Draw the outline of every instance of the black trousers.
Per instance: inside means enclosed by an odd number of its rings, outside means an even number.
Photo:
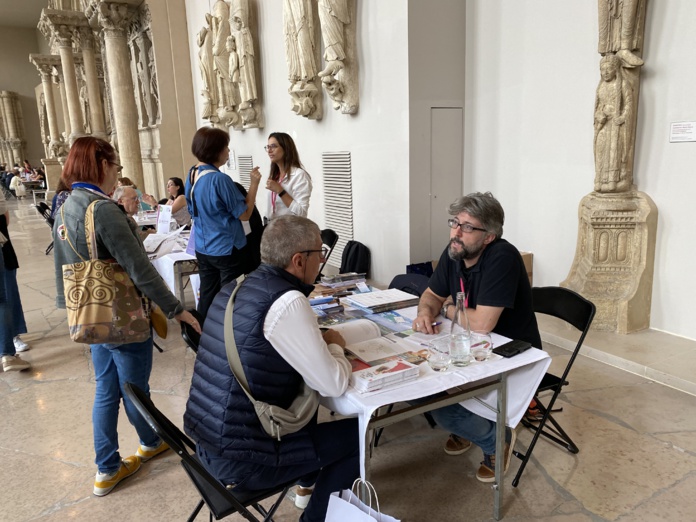
[[[200,278],[200,297],[197,311],[205,318],[208,310],[217,294],[223,286],[233,281],[241,275],[248,272],[244,258],[244,249],[240,250],[234,249],[232,254],[223,256],[211,256],[196,252],[197,259]]]

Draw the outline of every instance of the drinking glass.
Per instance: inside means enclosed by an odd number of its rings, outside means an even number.
[[[492,338],[489,332],[479,331],[471,331],[471,352],[475,360],[480,362],[488,359],[489,358],[493,348]]]
[[[450,349],[450,339],[447,337],[441,337],[430,342],[428,349],[429,352],[428,357],[428,365],[435,371],[446,371],[449,367],[452,361]]]

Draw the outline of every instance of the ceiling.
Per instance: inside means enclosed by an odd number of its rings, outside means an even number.
[[[36,28],[40,17],[41,10],[47,7],[49,1],[45,0],[0,0],[0,26],[13,27]]]

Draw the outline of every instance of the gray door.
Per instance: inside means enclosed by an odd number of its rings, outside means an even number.
[[[457,197],[462,195],[463,185],[463,108],[431,108],[430,205],[430,243],[431,259],[438,260],[449,239],[449,230],[445,224],[448,218],[447,207]]]

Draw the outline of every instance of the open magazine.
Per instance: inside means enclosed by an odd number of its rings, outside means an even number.
[[[351,385],[359,392],[369,392],[417,378],[419,373],[418,365],[425,361],[427,356],[427,351],[413,351],[391,336],[382,336],[382,331],[378,325],[371,321],[364,319],[359,319],[348,322],[334,325],[331,327],[340,332],[346,341],[346,356],[354,369],[351,378]]]

